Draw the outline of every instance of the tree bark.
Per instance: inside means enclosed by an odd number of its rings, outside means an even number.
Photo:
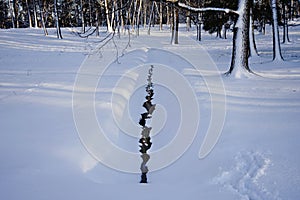
[[[92,9],[91,0],[88,1],[89,7],[89,26],[92,27],[93,25]]]
[[[171,13],[170,15],[170,10],[173,10],[167,5],[166,9],[167,11],[167,19],[166,23],[167,25],[171,25],[171,20],[170,19]]]
[[[110,32],[114,31],[113,30],[111,21],[109,13],[108,2],[108,0],[106,0],[104,1],[105,5],[106,18],[107,26],[107,30]]]
[[[198,13],[198,17],[197,28],[197,38],[200,42],[202,38],[201,35],[201,33],[202,29],[201,31],[202,27],[202,18],[200,13]]]
[[[178,44],[179,42],[179,13],[178,8],[175,8],[174,13],[175,23],[174,25],[175,27],[174,32],[175,30],[174,37],[174,44]]]
[[[280,42],[279,33],[278,23],[277,16],[277,4],[276,0],[271,0],[272,15],[273,19],[272,22],[273,40],[273,60],[282,61],[283,59],[281,52]]]
[[[253,57],[254,55],[258,56],[258,53],[256,44],[255,40],[254,27],[254,22],[252,16],[252,10],[251,8],[250,15],[250,31],[249,35],[250,39],[249,37],[250,43],[250,55],[248,56]]]
[[[138,11],[137,18],[137,35],[139,36],[140,21],[141,12],[142,8],[142,0],[140,0],[139,3]]]
[[[83,2],[83,0],[80,1],[81,7],[81,19],[82,33],[85,33],[86,29],[85,31],[85,17],[83,5],[84,5]]]
[[[250,18],[250,14],[251,0],[240,0],[238,10],[233,10],[225,8],[216,8],[212,7],[198,8],[194,8],[190,6],[181,3],[177,1],[175,2],[179,7],[190,10],[196,12],[216,11],[220,12],[233,13],[239,16],[234,28],[233,33],[233,42],[232,57],[231,64],[229,70],[225,73],[226,75],[233,74],[235,77],[240,78],[244,75],[246,75],[252,72],[249,67],[248,58],[249,60],[249,34]]]
[[[44,0],[42,0],[42,5],[41,6],[41,2],[40,2],[41,0],[40,0],[39,0],[38,4],[39,2],[40,13],[41,23],[44,33],[45,36],[49,35],[48,34],[48,32],[46,28],[45,17],[44,15],[45,11],[44,13],[45,8],[45,4]]]
[[[63,39],[62,35],[61,30],[59,19],[57,7],[57,0],[54,0],[54,10],[55,22],[56,26],[57,38],[59,39]]]
[[[144,28],[146,28],[147,24],[147,6],[146,2],[148,1],[144,0],[143,1],[144,6],[143,4],[144,15],[143,24],[144,24]]]
[[[163,4],[164,3],[160,2],[159,6],[160,8],[159,17],[160,21],[159,19],[159,24],[160,30],[163,30]]]
[[[250,0],[241,0],[239,4],[239,17],[234,29],[233,34],[234,34],[233,39],[233,43],[232,58],[230,68],[228,72],[226,72],[226,75],[233,74],[236,78],[240,78],[244,75],[250,72],[251,73],[249,66],[248,60],[249,56],[249,36],[250,14]]]
[[[28,5],[28,0],[26,0],[25,3],[26,3],[27,11],[29,26],[29,28],[32,28],[32,20],[30,10],[29,3]]]
[[[148,31],[148,35],[150,35],[151,24],[154,11],[154,6],[155,2],[153,1],[150,14],[149,19]]]
[[[99,16],[99,11],[98,10],[100,9],[96,8],[96,16],[95,20],[96,30],[96,37],[99,37],[99,20],[100,22],[99,18],[100,14]]]
[[[283,43],[290,42],[288,31],[288,20],[286,11],[287,7],[286,9],[287,6],[283,3],[283,23],[284,21],[283,26]]]
[[[177,44],[179,43],[178,40],[179,23],[179,15],[178,8],[174,7],[170,9],[172,9],[172,17],[171,30],[172,34],[171,39],[171,44]]]
[[[34,13],[34,24],[35,28],[38,28],[38,24],[37,15],[37,11],[35,2],[33,3]]]
[[[171,36],[171,44],[172,44],[174,40],[175,27],[175,23],[174,8],[172,7],[170,7],[170,22]]]
[[[17,0],[13,0],[14,2],[14,9],[15,17],[14,20],[15,18],[14,24],[15,22],[15,27],[18,28],[19,28],[19,1]]]

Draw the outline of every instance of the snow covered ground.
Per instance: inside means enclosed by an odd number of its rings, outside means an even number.
[[[170,45],[170,33],[166,30],[161,32],[153,30],[150,36],[143,31],[139,37],[131,35],[130,42],[127,34],[100,42],[107,34],[102,33],[100,38],[92,37],[88,39],[79,38],[68,29],[63,30],[64,40],[55,39],[54,30],[50,30],[50,36],[44,37],[41,29],[20,29],[0,30],[0,175],[0,199],[142,199],[250,199],[255,200],[270,199],[295,200],[300,198],[300,161],[299,157],[300,127],[299,123],[300,115],[300,29],[298,25],[290,28],[291,43],[281,45],[285,62],[272,62],[272,45],[271,30],[265,35],[256,34],[257,44],[260,56],[251,58],[250,68],[259,75],[241,79],[221,76],[223,72],[227,71],[231,55],[231,39],[218,39],[205,33],[201,43],[195,41],[195,32],[185,32],[183,27],[180,33],[179,45]],[[155,91],[154,101],[158,105],[151,120],[153,145],[149,152],[151,157],[149,163],[148,184],[139,184],[140,176],[139,169],[141,161],[138,145],[141,129],[138,125],[139,116],[143,111],[142,104],[144,100],[147,71],[152,63],[154,67],[153,79]],[[107,41],[106,47],[99,49]],[[206,142],[207,148],[202,145]]]

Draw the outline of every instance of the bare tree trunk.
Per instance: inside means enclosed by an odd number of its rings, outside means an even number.
[[[226,39],[227,39],[227,29],[228,29],[226,24],[222,26],[223,34],[223,38]]]
[[[61,32],[60,24],[59,19],[57,7],[57,0],[54,0],[54,10],[55,22],[56,26],[57,38],[59,39],[63,39]]]
[[[45,13],[44,11],[45,7],[45,3],[44,0],[42,6],[40,1],[42,0],[39,0],[38,4],[39,2],[40,14],[41,22],[45,37],[46,36],[48,35],[48,32],[46,28],[45,18],[44,13]]]
[[[137,35],[139,35],[139,29],[140,23],[140,19],[142,7],[142,0],[140,0],[139,3],[138,13],[137,18]]]
[[[89,7],[89,26],[92,27],[93,25],[92,9],[91,0],[88,1]]]
[[[281,52],[280,42],[279,33],[278,23],[277,16],[277,4],[276,0],[271,0],[272,16],[273,18],[272,22],[273,40],[273,60],[275,60],[282,61],[283,59]]]
[[[174,40],[175,26],[175,20],[174,11],[174,7],[170,7],[170,22],[171,36],[171,44],[172,44]]]
[[[122,33],[126,32],[125,31],[125,25],[123,13],[123,9],[121,9],[120,12],[119,16],[120,14],[120,21],[122,22],[120,22],[122,29]],[[120,5],[122,8],[123,6],[123,4],[121,0]]]
[[[109,13],[108,2],[108,0],[106,0],[104,1],[105,5],[106,18],[107,24],[107,29],[109,32],[113,32],[113,30],[111,21]]]
[[[197,23],[197,40],[200,41],[201,41],[202,37],[201,39],[201,25],[202,27],[201,23]]]
[[[15,27],[18,28],[19,28],[19,1],[18,0],[14,0],[14,6],[15,20]]]
[[[286,11],[287,7],[283,2],[283,21],[284,19],[283,28],[283,43],[290,42],[288,31],[288,19]]]
[[[112,8],[111,21],[111,25],[112,31],[116,31],[115,30],[117,24],[116,23],[115,11],[116,7],[116,0],[113,0],[112,3]]]
[[[172,10],[167,4],[167,20],[166,24],[169,25],[171,25],[172,21],[171,23],[170,17],[171,16],[170,12],[171,14],[170,10]]]
[[[81,19],[82,33],[85,33],[86,29],[85,31],[85,18],[83,4],[84,6],[83,1],[83,0],[80,1],[81,7],[80,5],[81,9]]]
[[[174,40],[174,44],[178,44],[179,42],[179,34],[178,36],[179,32],[179,13],[178,8],[175,8],[174,12],[175,24],[174,23],[175,27]]]
[[[146,0],[143,0],[144,4],[143,8],[144,12],[144,21],[143,19],[144,28],[146,28],[147,24],[147,7]]]
[[[249,37],[250,43],[250,54],[249,56],[257,55],[258,57],[258,53],[255,40],[254,27],[254,22],[252,16],[252,9],[251,7],[250,14],[250,31],[249,35],[250,39]]]
[[[9,1],[10,5],[10,7],[12,22],[13,28],[19,28],[19,24],[18,20],[19,14],[18,4],[18,0],[13,0],[11,1],[13,2]]]
[[[114,0],[113,6],[114,10],[113,9],[114,15],[114,23],[113,25],[114,29],[113,27],[114,31],[117,27],[117,32],[120,38],[120,22],[119,18],[120,20],[119,16],[120,17],[119,13],[120,13],[118,9],[118,4],[116,0]]]
[[[150,31],[151,27],[152,18],[154,11],[154,6],[155,2],[153,2],[152,5],[149,19],[148,31],[148,35],[150,35]]]
[[[262,23],[262,29],[263,35],[266,35],[266,20],[264,16]]]
[[[135,0],[133,4],[133,9],[131,22],[131,26],[133,30],[135,30],[136,24],[137,18],[136,20],[137,12],[137,5],[138,1],[137,3],[138,0]],[[131,12],[132,11],[129,11],[129,16]]]
[[[190,15],[190,12],[188,12],[187,15],[188,15],[186,19],[186,27],[187,31],[190,31],[191,25],[191,19],[189,15]]]
[[[100,9],[96,8],[96,16],[95,20],[96,32],[96,37],[99,37],[99,11],[98,10]]]
[[[190,31],[191,25],[191,19],[190,15],[191,15],[190,11],[187,11],[186,14],[187,15],[186,20],[186,30],[189,31]],[[190,0],[186,0],[186,2],[189,6],[190,4]]]
[[[200,13],[198,13],[198,17],[197,28],[197,37],[198,41],[201,41],[202,37],[201,36],[202,22],[202,18]]]
[[[171,30],[172,34],[171,39],[171,44],[177,44],[179,43],[178,40],[179,23],[179,15],[178,8],[174,7],[170,8],[172,9],[172,17]]]
[[[28,0],[26,0],[25,3],[26,3],[27,11],[29,26],[31,29],[32,27],[32,20],[30,12],[29,3],[28,5]]]
[[[128,24],[132,25],[132,19],[130,15],[131,13],[131,5],[129,5],[129,7],[127,11],[126,12],[126,23],[125,23],[127,27],[125,27],[125,32],[123,33],[126,33],[127,29],[129,29],[128,25],[130,25]]]
[[[35,2],[33,2],[34,14],[34,22],[35,28],[38,28],[38,23],[37,16],[37,12],[36,9],[37,11]],[[34,0],[34,1],[35,1],[36,0]]]
[[[233,46],[231,63],[230,68],[226,75],[230,74],[234,74],[235,77],[240,78],[243,76],[241,75],[248,73],[246,72],[251,72],[248,61],[249,55],[249,41],[250,9],[250,0],[241,0],[239,4],[239,17],[234,29],[233,34],[234,32],[233,39]]]
[[[160,2],[159,7],[160,7],[159,16],[160,19],[159,22],[160,31],[163,30],[163,4],[164,3]]]

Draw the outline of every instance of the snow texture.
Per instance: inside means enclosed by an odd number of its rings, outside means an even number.
[[[299,26],[290,26],[290,44],[282,44],[282,52],[285,62],[272,62],[272,46],[271,27],[267,26],[267,35],[255,34],[259,56],[250,59],[250,67],[256,75],[238,78],[233,76],[225,77],[223,73],[228,71],[232,47],[232,34],[228,34],[228,40],[216,39],[214,35],[203,33],[201,43],[197,42],[195,27],[188,33],[182,25],[179,34],[179,45],[171,45],[169,30],[159,31],[153,28],[149,37],[146,30],[140,30],[140,36],[132,35],[130,46],[126,34],[109,41],[109,37],[104,41],[108,44],[99,51],[99,41],[109,35],[104,30],[100,34],[100,38],[94,37],[83,39],[75,35],[71,29],[62,29],[63,39],[58,41],[54,29],[49,29],[49,36],[45,37],[41,29],[18,29],[0,30],[0,178],[0,199],[18,200],[23,199],[70,199],[74,200],[113,199],[186,199],[192,200],[205,199],[250,199],[255,200],[300,199],[300,161],[299,156],[300,128],[299,124],[300,112],[300,51]],[[130,158],[124,157],[121,164],[136,167],[139,173],[126,173],[106,166],[81,142],[76,126],[72,109],[92,106],[94,110],[93,114],[108,140],[115,146],[137,158],[137,162],[126,163]],[[141,129],[137,124],[140,114],[144,111],[141,103],[144,99],[144,85],[150,64],[154,65],[156,71],[153,75],[156,109],[151,120],[152,129],[150,133],[153,144],[149,151],[148,184],[139,184],[140,176],[140,157],[138,145]],[[99,80],[94,88],[86,86],[78,88],[78,94],[93,93],[93,105],[74,105],[73,98],[74,84],[81,66],[91,66],[96,72],[109,61],[100,80],[96,73],[87,72],[82,74],[90,80]],[[221,128],[209,153],[199,157],[199,150],[208,132]],[[117,159],[112,152],[105,150],[100,155],[111,160]],[[190,126],[186,118],[191,116],[198,117],[197,124]],[[181,151],[167,151],[173,141]],[[191,94],[187,92],[192,92],[194,98],[187,102],[181,99]],[[178,132],[184,123],[187,123],[186,132]],[[93,144],[96,148],[103,141],[93,140]],[[91,118],[82,114],[84,121],[90,122]],[[89,127],[85,133],[91,133],[95,130]],[[110,58],[104,56],[106,51],[111,53]],[[163,163],[163,168],[153,168]],[[143,134],[148,135],[150,130],[145,130]],[[196,70],[195,65],[201,66]]]

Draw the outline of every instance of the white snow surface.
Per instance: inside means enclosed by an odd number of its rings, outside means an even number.
[[[179,45],[170,45],[170,33],[166,27],[164,31],[152,30],[151,35],[142,30],[139,36],[131,35],[129,45],[128,34],[117,35],[99,51],[99,47],[107,40],[99,42],[108,34],[102,31],[99,38],[93,36],[88,39],[79,38],[69,29],[63,29],[63,40],[56,39],[54,29],[49,29],[50,36],[43,36],[42,29],[20,29],[0,30],[0,178],[0,199],[11,200],[26,199],[30,200],[53,199],[91,200],[96,199],[182,199],[263,200],[270,199],[295,200],[300,199],[300,159],[299,155],[300,131],[300,26],[292,26],[290,30],[291,43],[282,45],[282,51],[285,61],[272,63],[272,48],[271,27],[267,31],[267,35],[256,34],[257,45],[260,56],[250,58],[250,67],[256,74],[241,78],[222,76],[229,68],[232,44],[230,37],[226,40],[218,39],[213,36],[203,32],[203,41],[197,43],[194,31],[187,32],[182,28],[179,34]],[[146,74],[132,72],[139,67],[148,70],[151,62],[154,66],[153,77],[155,94],[153,100],[157,105],[152,121],[152,147],[149,152],[149,156],[157,154],[162,163],[169,158],[159,156],[159,152],[175,138],[182,121],[181,116],[180,103],[173,91],[182,87],[175,79],[171,85],[163,85],[155,82],[160,76],[172,81],[172,76],[158,69],[165,67],[179,73],[188,83],[194,92],[200,115],[195,137],[187,150],[173,163],[155,171],[151,170],[151,157],[149,163],[148,184],[140,184],[140,174],[122,172],[103,165],[92,152],[88,152],[80,139],[73,116],[73,107],[72,101],[74,84],[80,67],[89,65],[98,69],[105,62],[104,51],[111,51],[111,60],[96,88],[81,88],[83,93],[93,89],[95,114],[100,125],[107,138],[117,146],[138,156],[138,141],[141,130],[138,125],[139,115],[143,110],[142,105],[145,94],[143,85],[134,90],[133,81],[141,78],[147,85]],[[211,125],[221,123],[224,118],[211,116],[220,108],[226,111],[220,137],[208,155],[199,160],[199,149]],[[130,116],[130,123],[122,124],[124,113]],[[135,163],[120,163],[136,166],[138,170],[142,161]],[[201,65],[201,70],[193,68],[194,63]],[[129,136],[120,126],[133,132]],[[222,84],[209,84],[220,79]],[[115,156],[106,151],[102,153],[108,156]],[[98,75],[86,72],[92,78]]]

